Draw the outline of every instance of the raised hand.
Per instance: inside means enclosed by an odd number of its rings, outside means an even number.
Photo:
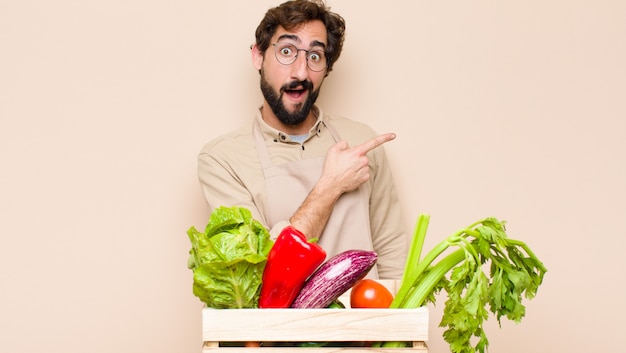
[[[377,136],[357,146],[350,147],[346,141],[341,141],[330,147],[328,153],[325,159],[322,174],[320,181],[327,187],[331,187],[340,194],[354,190],[370,179],[367,153],[385,143],[392,140],[397,136],[393,133],[385,133]]]

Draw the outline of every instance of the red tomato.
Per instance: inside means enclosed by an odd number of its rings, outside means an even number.
[[[388,308],[393,299],[392,293],[384,286],[375,280],[367,279],[363,279],[356,283],[352,288],[350,296],[350,306],[353,308]]]

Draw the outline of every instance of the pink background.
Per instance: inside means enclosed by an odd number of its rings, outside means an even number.
[[[0,1],[0,352],[81,352],[201,352],[200,301],[191,294],[191,273],[185,266],[190,245],[185,232],[190,226],[205,227],[208,214],[196,179],[196,155],[204,142],[245,122],[261,102],[257,73],[250,64],[249,49],[255,28],[266,9],[277,1],[40,1]],[[527,302],[527,316],[519,326],[506,322],[501,331],[493,318],[486,329],[494,353],[561,352],[621,352],[625,312],[623,301],[626,193],[626,3],[622,1],[421,1],[393,0],[377,2],[333,0],[330,5],[347,19],[348,30],[344,53],[323,87],[320,103],[326,112],[367,122],[379,132],[395,131],[399,138],[386,145],[400,190],[409,234],[419,213],[431,214],[427,243],[428,248],[459,228],[489,215],[508,220],[509,235],[527,242],[550,270],[535,300]],[[444,299],[432,311],[431,352],[447,352],[438,324]]]

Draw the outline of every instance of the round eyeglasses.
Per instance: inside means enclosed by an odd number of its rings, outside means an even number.
[[[324,51],[320,49],[301,49],[290,43],[283,43],[279,42],[273,44],[275,51],[275,55],[278,62],[284,65],[290,65],[296,60],[300,51],[304,51],[306,54],[307,67],[311,70],[317,72],[325,70],[327,67],[327,60]]]

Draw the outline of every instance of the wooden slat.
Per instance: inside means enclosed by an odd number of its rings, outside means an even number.
[[[428,337],[428,311],[426,307],[414,309],[231,309],[221,310],[207,308],[203,309],[203,341],[426,341]]]

